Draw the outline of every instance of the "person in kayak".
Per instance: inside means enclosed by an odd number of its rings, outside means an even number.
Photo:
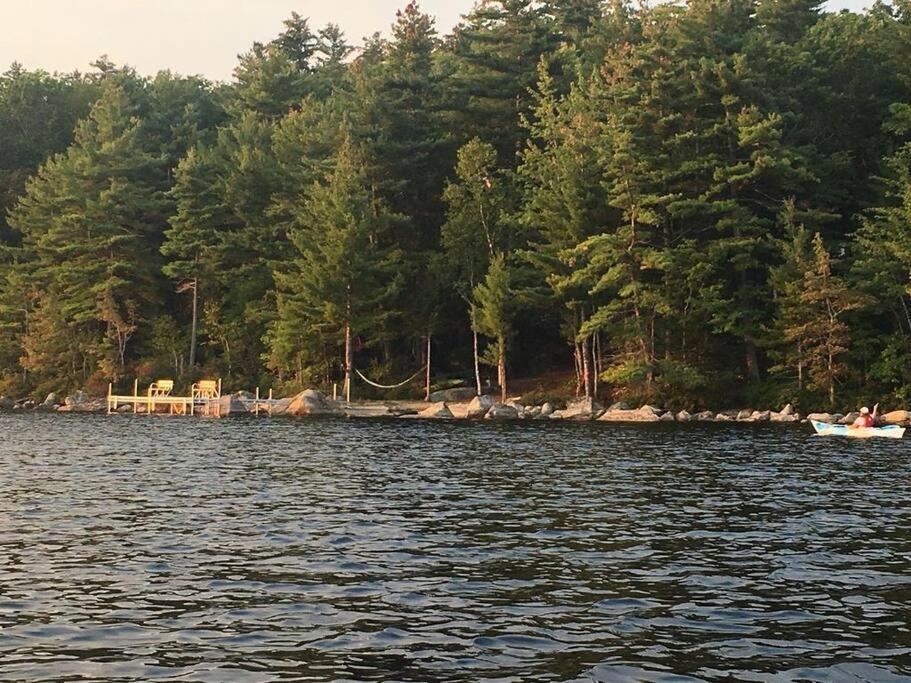
[[[876,422],[878,407],[878,402],[874,407],[872,414],[870,409],[866,407],[861,408],[859,417],[854,422],[852,425],[853,428],[871,428],[875,426]]]

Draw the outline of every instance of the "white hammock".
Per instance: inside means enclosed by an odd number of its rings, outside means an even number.
[[[383,385],[372,381],[362,374],[359,370],[355,369],[356,374],[366,383],[376,388],[388,390],[400,388],[411,382],[421,374],[427,366],[425,365],[420,368],[419,370],[406,380],[398,384],[392,385]]]

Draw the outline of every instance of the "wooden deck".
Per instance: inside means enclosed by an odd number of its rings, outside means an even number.
[[[222,412],[223,398],[221,391],[221,379],[217,380],[206,380],[192,386],[189,396],[176,396],[169,393],[173,388],[173,382],[169,380],[160,380],[151,384],[144,394],[139,393],[138,382],[134,381],[132,395],[118,395],[113,393],[113,386],[109,385],[107,399],[107,414],[119,413],[122,406],[130,406],[132,414],[159,414],[220,417]],[[260,392],[258,387],[253,398],[245,398],[231,397],[233,401],[242,403],[250,414],[258,415],[262,412],[268,415],[272,415],[272,407],[279,402],[273,399],[272,391],[268,391],[268,398],[260,398]]]

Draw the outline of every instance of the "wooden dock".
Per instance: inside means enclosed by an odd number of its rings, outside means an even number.
[[[272,415],[272,408],[280,402],[273,399],[272,390],[268,391],[268,398],[260,398],[260,392],[258,387],[252,397],[222,396],[222,384],[220,380],[204,380],[192,385],[189,396],[173,395],[174,384],[172,380],[159,380],[152,383],[144,393],[139,392],[138,380],[134,381],[132,395],[118,395],[113,393],[113,385],[109,384],[107,399],[107,414],[120,413],[123,406],[130,406],[132,414],[159,414],[214,417],[221,417],[223,413],[230,414],[230,402],[242,404],[248,413],[257,416],[261,414]]]

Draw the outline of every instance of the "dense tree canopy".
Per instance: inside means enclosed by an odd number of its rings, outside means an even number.
[[[230,84],[162,72],[151,79],[101,58],[87,74],[50,74],[13,64],[0,79],[0,391],[21,393],[82,388],[94,391],[127,377],[175,376],[184,382],[215,373],[233,387],[353,383],[357,367],[381,381],[394,381],[428,363],[432,380],[508,392],[507,379],[561,376],[567,393],[662,400],[682,406],[793,401],[822,405],[911,396],[911,3],[876,4],[865,13],[827,13],[816,0],[701,0],[636,8],[622,0],[501,0],[479,3],[450,35],[439,36],[433,19],[412,1],[397,13],[387,34],[376,34],[355,50],[335,24],[318,29],[295,12],[270,42],[255,44],[241,56]]]

